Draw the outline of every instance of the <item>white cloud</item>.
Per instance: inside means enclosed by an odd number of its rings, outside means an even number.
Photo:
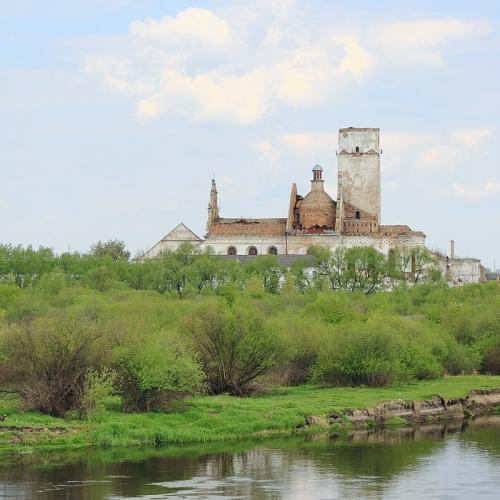
[[[467,185],[454,183],[452,186],[453,194],[458,197],[470,200],[478,200],[487,198],[496,194],[500,193],[500,182],[488,180],[478,185]]]
[[[229,24],[208,9],[200,8],[189,8],[178,13],[176,17],[165,16],[160,21],[150,18],[144,21],[135,21],[130,24],[130,35],[146,43],[154,42],[169,45],[176,45],[187,44],[202,50],[210,49],[215,50],[221,50],[235,42],[235,37]]]
[[[491,128],[475,128],[471,129],[464,129],[453,132],[451,136],[452,141],[458,144],[462,144],[466,147],[472,147],[484,145],[487,141],[492,135],[493,131]]]
[[[255,151],[261,154],[265,154],[270,153],[274,149],[272,145],[269,141],[260,141],[254,146]]]
[[[468,40],[488,34],[491,30],[490,24],[482,21],[464,21],[453,18],[441,19],[407,20],[386,23],[376,27],[373,31],[373,43],[390,58],[395,58],[404,63],[421,63],[431,65],[440,64],[443,60],[443,46],[449,43],[464,40]]]
[[[452,169],[472,153],[482,147],[493,134],[493,129],[487,128],[471,128],[467,129],[461,129],[448,134],[435,136],[431,139],[426,148],[421,151],[418,158],[418,164],[422,169],[431,171],[440,170]]]
[[[114,42],[109,49],[87,55],[85,65],[86,73],[101,76],[111,89],[134,97],[138,115],[151,118],[164,113],[175,113],[195,121],[217,120],[245,124],[257,121],[279,104],[306,106],[318,104],[328,97],[339,93],[351,83],[360,81],[372,71],[376,61],[355,35],[332,36],[330,30],[321,35],[306,29],[307,22],[299,15],[294,2],[285,1],[286,9],[277,8],[277,4],[258,3],[255,10],[240,6],[218,14],[208,9],[190,8],[180,12],[174,17],[166,16],[159,20],[151,19],[131,23],[129,31],[124,37],[121,51]],[[257,15],[259,9],[266,13],[265,20]]]
[[[488,32],[489,26],[481,22],[454,19],[403,21],[382,24],[365,31],[362,26],[346,32],[345,28],[326,18],[311,31],[309,15],[294,1],[282,0],[275,2],[258,2],[250,8],[244,4],[235,4],[217,12],[204,8],[188,8],[173,16],[132,22],[127,34],[123,36],[121,49],[117,48],[116,37],[107,49],[104,43],[102,48],[87,56],[85,66],[87,73],[100,76],[113,90],[131,95],[139,115],[150,118],[166,113],[176,114],[195,121],[217,120],[243,124],[253,123],[282,105],[298,107],[316,106],[345,94],[353,84],[360,84],[377,69],[386,69],[394,56],[414,63],[442,59],[444,45],[449,42],[482,35]]]
[[[294,149],[306,153],[315,153],[326,148],[330,148],[333,153],[337,146],[337,133],[315,133],[305,132],[303,133],[284,133],[279,135],[278,138],[281,143]]]

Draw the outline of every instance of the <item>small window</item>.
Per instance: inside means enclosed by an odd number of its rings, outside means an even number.
[[[233,246],[229,246],[231,247],[228,247],[227,251],[227,255],[236,255],[237,253],[236,248]]]
[[[355,214],[355,218],[356,220],[360,220],[360,211],[356,211]]]
[[[270,246],[268,250],[268,254],[273,255],[277,255],[278,253],[277,248],[274,246]]]
[[[355,149],[356,153],[359,153],[360,152],[360,148],[357,146]]]
[[[248,251],[248,255],[257,255],[258,251],[257,253],[257,248],[254,246],[250,246],[252,247],[249,247]]]

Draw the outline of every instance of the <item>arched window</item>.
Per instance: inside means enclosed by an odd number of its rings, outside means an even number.
[[[356,220],[360,220],[360,211],[356,211],[355,214],[355,218]]]
[[[278,253],[277,248],[274,246],[270,246],[268,250],[268,254],[273,255],[277,255]]]
[[[233,246],[229,246],[231,247],[228,247],[227,251],[227,255],[236,255],[237,253],[236,248]]]
[[[249,247],[248,251],[248,255],[257,255],[258,251],[257,253],[257,248],[254,246],[250,246],[252,247]]]
[[[356,153],[359,153],[360,152],[360,148],[357,146],[355,149]]]

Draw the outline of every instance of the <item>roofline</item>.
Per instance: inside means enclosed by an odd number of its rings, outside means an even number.
[[[341,128],[339,129],[339,133],[347,132],[351,131],[365,131],[380,132],[380,128],[360,127],[362,128],[354,127],[349,127],[345,128]]]

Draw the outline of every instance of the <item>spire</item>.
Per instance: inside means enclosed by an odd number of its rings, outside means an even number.
[[[209,232],[211,226],[214,222],[218,220],[219,216],[218,208],[217,191],[216,182],[214,177],[212,177],[210,195],[208,207],[207,232]]]

